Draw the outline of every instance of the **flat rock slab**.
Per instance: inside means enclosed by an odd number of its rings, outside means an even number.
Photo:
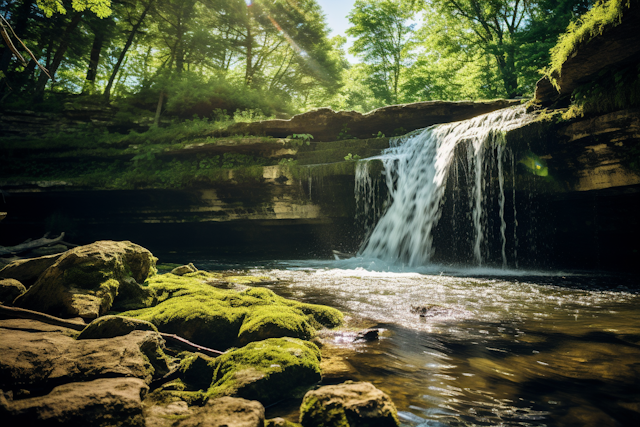
[[[342,135],[341,139],[358,138],[370,138],[380,132],[388,136],[399,135],[436,124],[465,120],[500,109],[520,104],[520,100],[498,100],[483,102],[459,102],[431,101],[383,107],[364,114],[353,111],[342,111],[336,112],[329,108],[322,108],[294,116],[289,120],[273,120],[250,123],[237,123],[222,131],[223,136],[238,134],[247,135],[261,135],[282,138],[295,134],[312,134],[314,142],[321,141],[336,141]],[[350,137],[344,137],[345,132]]]
[[[164,342],[158,333],[149,331],[134,331],[127,335],[108,339],[90,339],[78,341],[71,336],[75,331],[60,327],[48,325],[32,320],[18,320],[0,320],[0,387],[4,390],[40,390],[72,382],[89,381],[101,378],[126,377],[138,378],[149,384],[154,376],[164,375],[168,370],[166,360],[157,358],[157,354],[162,354],[161,347]]]
[[[86,382],[77,382],[65,384],[54,388],[51,392],[44,396],[15,400],[8,400],[5,396],[0,394],[0,412],[4,425],[43,426],[145,426],[142,408],[142,399],[146,394],[148,388],[143,380],[136,378],[105,378]]]

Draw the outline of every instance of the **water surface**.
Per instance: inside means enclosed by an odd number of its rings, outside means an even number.
[[[405,426],[574,426],[640,425],[640,299],[637,280],[630,276],[572,272],[540,272],[479,268],[475,269],[435,266],[418,269],[395,267],[373,260],[355,258],[342,261],[293,261],[255,265],[249,271],[254,275],[267,276],[275,281],[268,286],[280,295],[308,302],[325,304],[339,308],[354,319],[364,318],[384,330],[381,340],[371,343],[356,343],[335,337],[334,344],[355,350],[349,361],[353,368],[353,379],[370,381],[390,395],[398,408],[401,420]],[[221,268],[214,262],[204,262],[200,267],[212,269]]]

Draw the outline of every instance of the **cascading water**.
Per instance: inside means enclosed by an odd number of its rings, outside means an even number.
[[[510,157],[513,174],[515,162],[513,155],[505,144],[504,133],[523,125],[532,119],[526,114],[524,106],[502,110],[459,122],[434,126],[391,140],[391,147],[375,159],[383,161],[388,198],[387,209],[372,230],[370,224],[365,224],[367,236],[359,252],[359,256],[376,258],[412,266],[426,265],[431,261],[435,251],[433,239],[435,228],[442,214],[443,199],[450,170],[456,162],[464,162],[453,168],[457,177],[461,169],[466,175],[473,234],[471,248],[476,265],[482,265],[485,260],[488,221],[487,214],[487,172],[491,167],[489,159],[494,159],[498,166],[500,230],[502,267],[507,267],[507,224],[505,220],[505,193],[504,164]],[[367,159],[358,166],[356,180],[356,197],[360,217],[375,221],[379,215],[375,203],[379,197],[367,168],[371,159]],[[457,147],[466,151],[466,156],[455,155]],[[514,239],[516,225],[514,204]]]

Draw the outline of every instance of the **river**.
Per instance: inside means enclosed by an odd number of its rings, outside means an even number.
[[[369,381],[390,395],[398,408],[401,422],[406,426],[596,426],[640,425],[640,288],[635,277],[589,272],[549,272],[432,266],[421,268],[394,267],[377,260],[353,258],[340,261],[287,261],[256,263],[230,266],[208,261],[197,263],[198,267],[215,270],[234,268],[273,280],[267,286],[280,295],[302,301],[329,305],[343,310],[348,316],[348,324],[360,324],[364,321],[382,331],[380,340],[371,342],[355,342],[340,335],[326,338],[331,345],[350,350],[351,379]],[[287,415],[295,421],[295,411]]]

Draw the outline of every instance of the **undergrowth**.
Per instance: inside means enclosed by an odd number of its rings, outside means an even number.
[[[567,31],[560,36],[558,42],[551,50],[551,60],[550,67],[546,70],[546,74],[557,89],[558,87],[557,82],[554,76],[559,75],[563,63],[577,50],[579,46],[604,33],[607,29],[617,25],[620,23],[625,10],[630,7],[631,0],[612,0],[604,1],[600,0],[590,10],[568,26]]]

